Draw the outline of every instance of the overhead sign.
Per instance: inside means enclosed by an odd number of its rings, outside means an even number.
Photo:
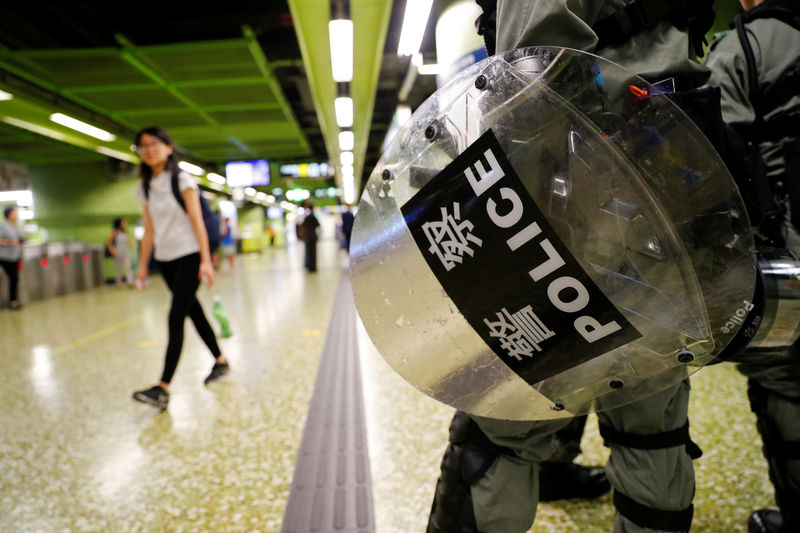
[[[226,163],[226,177],[227,185],[232,188],[241,187],[246,187],[265,186],[270,184],[270,177],[269,162],[266,160],[253,160],[251,161],[234,161]]]
[[[333,169],[325,162],[321,163],[286,164],[280,166],[280,172],[282,176],[301,178],[313,178],[328,177],[334,174],[332,172]]]

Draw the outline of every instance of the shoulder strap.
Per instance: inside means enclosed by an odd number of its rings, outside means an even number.
[[[738,38],[743,49],[747,66],[747,74],[749,89],[749,98],[752,105],[756,112],[756,123],[759,127],[763,121],[763,115],[761,109],[761,100],[759,88],[758,71],[753,49],[746,30],[744,17],[738,14],[734,20],[734,23]]]
[[[713,25],[715,14],[712,8],[713,0],[631,0],[624,6],[596,22],[592,29],[598,36],[598,43],[594,51],[598,51],[608,46],[624,43],[634,35],[661,22],[667,20],[680,31],[687,31],[697,56],[702,57],[704,53],[702,44],[706,44],[705,35]]]
[[[773,18],[785,23],[800,31],[800,4],[793,0],[772,0],[762,4],[755,8],[740,15],[745,23],[758,19],[765,18]]]
[[[171,186],[174,196],[176,200],[184,211],[187,211],[186,207],[185,202],[182,196],[179,185],[179,171],[177,169],[173,171],[171,179]]]
[[[788,101],[800,92],[800,61],[798,61],[762,95],[759,84],[759,74],[752,45],[749,38],[745,24],[754,20],[765,18],[774,18],[783,22],[800,31],[800,9],[796,8],[792,9],[783,6],[781,0],[763,4],[757,8],[737,16],[733,24],[744,52],[747,68],[747,74],[749,86],[749,97],[757,116],[754,125],[757,137],[762,138],[769,136],[782,135],[786,118],[782,118],[783,122],[772,124],[772,118],[768,128],[763,116]],[[795,127],[796,115],[793,114],[791,124],[790,128]]]

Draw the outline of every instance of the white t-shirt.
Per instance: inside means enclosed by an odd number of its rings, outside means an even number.
[[[140,202],[148,207],[154,230],[154,256],[156,260],[163,262],[175,260],[190,254],[199,252],[200,248],[188,215],[177,201],[172,190],[171,175],[170,171],[165,171],[150,180],[148,198],[145,197],[141,182],[136,191],[136,195]],[[180,172],[178,178],[179,189],[182,193],[189,188],[198,189],[196,183],[188,173]]]

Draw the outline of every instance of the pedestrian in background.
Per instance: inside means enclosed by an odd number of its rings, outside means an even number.
[[[0,228],[0,266],[5,272],[9,279],[9,307],[13,310],[19,310],[21,307],[18,297],[19,263],[21,259],[21,244],[23,240],[16,226],[18,218],[18,213],[16,207],[12,206],[4,208],[4,215],[5,221]]]
[[[129,287],[133,287],[133,276],[131,264],[131,259],[129,243],[129,238],[127,232],[127,223],[125,219],[119,217],[113,220],[112,229],[106,243],[108,249],[110,253],[114,258],[115,282],[118,288],[123,286],[122,279],[123,273],[125,277],[125,282]]]
[[[314,206],[310,201],[303,204],[305,212],[305,217],[301,225],[301,237],[304,242],[305,248],[305,267],[307,271],[312,273],[317,271],[317,252],[316,248],[318,239],[318,234],[320,225],[314,214]]]
[[[227,257],[230,268],[233,270],[236,251],[236,246],[231,226],[229,217],[225,217],[221,234],[222,238],[222,247],[223,255]]]

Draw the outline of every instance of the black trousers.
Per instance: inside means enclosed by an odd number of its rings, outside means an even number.
[[[317,268],[317,239],[307,239],[304,241],[305,247],[305,268],[310,272],[316,272]]]
[[[18,287],[19,273],[17,263],[16,261],[4,261],[0,260],[0,267],[2,267],[9,279],[9,298],[10,302],[18,301]]]
[[[170,383],[178,363],[183,346],[185,320],[187,316],[191,319],[197,331],[215,359],[221,354],[214,331],[205,316],[202,308],[195,294],[199,286],[198,272],[200,263],[200,257],[199,252],[185,256],[173,261],[160,263],[161,272],[172,294],[172,300],[168,320],[169,334],[164,367],[161,382]]]

